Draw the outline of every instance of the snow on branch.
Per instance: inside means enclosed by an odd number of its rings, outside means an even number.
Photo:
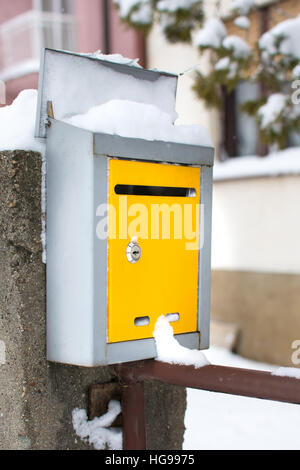
[[[227,33],[224,23],[220,19],[216,17],[212,17],[206,21],[203,28],[199,30],[195,36],[194,43],[197,47],[211,47],[216,49],[220,47],[221,44]]]
[[[191,42],[191,33],[202,24],[204,15],[203,8],[203,0],[113,0],[115,4],[119,9],[121,19],[130,25],[142,30],[146,32],[150,30],[156,18],[163,33],[169,41],[174,42],[180,41],[187,42]]]
[[[251,8],[255,5],[255,1],[253,0],[233,0],[231,8],[233,12],[237,12],[242,15],[246,15],[250,12]]]
[[[300,50],[299,46],[300,40],[300,15],[295,18],[286,20],[281,22],[271,29],[262,35],[258,43],[261,50],[265,53],[264,57],[271,56],[278,53],[300,59]]]

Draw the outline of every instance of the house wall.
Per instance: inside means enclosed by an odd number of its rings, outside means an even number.
[[[26,75],[10,80],[6,83],[6,104],[11,104],[12,102],[20,92],[21,90],[28,89],[37,89],[38,87],[38,73],[32,73],[27,75]]]
[[[33,4],[33,0],[16,0],[10,1],[3,0],[1,1],[0,16],[0,24],[11,19],[20,14],[24,13],[29,10],[32,9]]]
[[[240,354],[254,359],[292,366],[291,360],[292,350],[291,345],[293,341],[300,338],[300,258],[298,245],[300,238],[299,208],[300,204],[300,176],[269,177],[222,181],[215,181],[213,201],[212,252],[212,319],[237,324],[240,334],[236,349]],[[200,56],[195,48],[184,45],[169,45],[159,32],[159,28],[155,27],[150,34],[147,44],[148,66],[178,73],[198,63],[200,70],[207,70],[208,62],[206,55]],[[178,122],[186,124],[201,124],[209,129],[214,145],[218,148],[220,141],[220,118],[217,112],[206,109],[191,89],[194,74],[190,73],[179,78],[177,109],[180,116]],[[227,16],[226,26],[230,34],[239,34],[254,44],[262,29],[262,14],[256,11],[251,13],[251,28],[249,33],[242,32]],[[269,27],[286,18],[278,13],[278,8],[284,10],[286,15],[295,16],[300,13],[300,6],[298,0],[287,0],[270,6]],[[222,5],[224,16],[228,15],[230,1],[223,1]],[[260,0],[260,4],[269,5],[269,1]]]
[[[293,341],[300,339],[300,252],[299,248],[300,232],[299,210],[300,204],[300,175],[257,178],[215,182],[213,198],[212,261],[212,315],[214,319],[232,323],[238,326],[240,333],[237,350],[240,354],[253,359],[291,366],[292,346]]]
[[[300,274],[300,251],[298,247],[300,236],[300,220],[299,216],[300,198],[300,176],[281,176],[227,181],[218,181],[214,183],[212,255],[212,263],[213,269],[247,271]]]
[[[208,55],[200,56],[196,48],[183,44],[177,44],[171,45],[166,41],[161,33],[158,25],[155,25],[151,31],[147,39],[146,48],[147,64],[148,68],[153,68],[179,74],[198,64],[200,69],[207,69],[208,65]],[[179,116],[176,124],[201,124],[207,128],[210,132],[214,145],[218,144],[219,124],[218,114],[216,111],[207,109],[203,102],[197,98],[196,94],[192,89],[194,81],[193,70],[180,76],[178,80],[178,85],[176,105],[176,109]]]
[[[77,29],[77,38],[78,52],[92,52],[100,49],[102,52],[107,53],[106,49],[108,45],[105,43],[104,30],[103,25],[105,21],[103,3],[98,0],[89,0],[88,5],[86,1],[80,0],[75,0],[75,13]],[[143,50],[143,43],[141,35],[121,22],[118,11],[111,0],[109,4],[109,21],[107,26],[109,37],[109,53],[118,53],[133,58],[139,57],[144,55]]]
[[[89,0],[88,2],[81,0],[74,0],[74,10],[76,41],[76,51],[81,52],[92,52],[100,49],[104,53],[119,53],[132,58],[140,57],[142,65],[145,65],[144,42],[143,38],[141,34],[125,26],[120,20],[118,12],[111,0],[109,4],[109,21],[107,26],[109,34],[109,44],[105,44],[104,23],[105,25],[103,2],[98,0]],[[1,68],[1,49],[0,52],[0,79],[5,80],[6,86],[6,103],[10,104],[22,89],[33,88],[37,88],[38,84],[38,61],[37,57],[33,57],[31,63],[21,67],[14,67],[8,78],[3,75],[3,65]],[[16,0],[13,2],[9,0],[2,0],[0,12],[0,25],[12,19],[17,16],[30,11],[34,8],[35,4],[34,0]],[[29,22],[28,29],[27,40],[18,41],[17,50],[21,61],[29,55],[31,60],[30,54],[32,27]],[[39,45],[36,41],[34,45]],[[36,38],[38,38],[38,31]]]
[[[102,23],[103,19],[103,13],[101,3],[97,0],[89,0],[87,8],[87,1],[78,0],[74,0],[74,11],[76,19],[77,29],[77,36],[78,52],[82,52],[85,53],[95,51],[104,47],[102,29],[99,27]]]

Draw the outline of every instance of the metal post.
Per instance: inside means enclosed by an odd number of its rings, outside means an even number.
[[[292,377],[285,377],[273,375],[269,372],[213,365],[205,366],[197,369],[193,366],[177,365],[151,360],[120,364],[114,367],[114,372],[118,377],[120,382],[125,384],[123,388],[122,401],[124,449],[129,450],[141,450],[146,449],[146,439],[143,385],[144,380],[157,380],[168,384],[236,395],[300,404],[300,380]]]
[[[123,450],[146,450],[146,424],[145,419],[144,396],[144,387],[143,382],[129,382],[122,385],[122,405],[123,427]]]

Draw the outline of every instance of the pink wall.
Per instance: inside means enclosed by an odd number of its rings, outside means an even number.
[[[103,25],[104,21],[103,12],[103,0],[74,0],[77,31],[77,52],[92,52],[99,49],[103,51],[105,50]],[[113,5],[112,0],[110,0],[109,20],[110,20],[109,26],[110,36],[109,40],[110,46],[110,53],[119,53],[130,58],[135,58],[139,56],[141,65],[145,66],[145,49],[143,36],[135,31],[128,28],[120,21],[118,11]],[[0,23],[28,10],[32,8],[33,4],[33,0],[0,0]],[[12,80],[7,83],[7,103],[9,104],[23,88],[37,88],[38,84],[38,74],[33,74]]]
[[[32,9],[33,5],[33,0],[0,0],[0,24],[11,19],[20,14]],[[6,101],[9,105],[22,89],[33,88],[37,88],[38,78],[38,74],[32,74],[12,80],[6,83]]]
[[[103,23],[104,22],[103,11],[103,5],[102,0],[75,0],[75,12],[77,23],[77,28],[78,52],[92,52],[99,49],[105,51]],[[120,20],[118,10],[114,5],[112,0],[110,0],[110,12],[109,10],[110,21],[109,27],[110,33],[110,44],[111,48],[110,53],[120,53],[131,58],[141,57],[143,66],[144,60],[144,43],[142,35],[124,25]]]
[[[145,54],[145,49],[144,38],[142,34],[137,32],[121,22],[118,11],[113,5],[111,0],[110,15],[111,44],[111,53],[119,53],[130,58],[140,58],[140,64],[145,67],[145,61],[146,63]]]
[[[16,97],[19,93],[21,91],[25,89],[37,89],[38,87],[38,75],[37,73],[33,73],[28,75],[11,80],[10,81],[6,83],[6,104],[11,104],[11,103]]]
[[[32,9],[33,1],[34,0],[0,0],[0,24],[20,14]]]
[[[77,51],[86,53],[95,51],[99,49],[103,49],[103,33],[101,29],[102,19],[103,21],[102,12],[102,0],[74,0],[75,4],[75,13],[77,25]]]

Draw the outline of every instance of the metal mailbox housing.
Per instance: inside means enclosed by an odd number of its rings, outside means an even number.
[[[155,341],[152,335],[156,318],[162,314],[179,314],[179,321],[173,323],[175,336],[180,343],[189,348],[204,349],[209,346],[211,219],[213,148],[160,141],[151,141],[88,131],[71,125],[52,117],[48,122],[48,129],[44,128],[45,110],[41,112],[41,103],[45,101],[42,75],[39,88],[40,95],[37,125],[37,135],[47,137],[46,153],[47,169],[47,359],[52,361],[84,366],[93,366],[117,363],[156,357]],[[202,208],[199,213],[200,232],[204,239],[200,250],[184,253],[182,240],[141,240],[141,259],[133,265],[126,258],[126,249],[131,240],[129,236],[122,239],[100,238],[98,232],[99,222],[104,215],[101,208],[108,204],[108,228],[111,222],[110,203],[118,208],[119,196],[115,190],[117,184],[165,187],[193,187],[195,191],[189,201],[200,203]],[[184,204],[183,198],[142,195],[129,195],[128,200],[149,204],[154,200],[158,203],[166,202]],[[135,325],[134,318],[146,316],[150,324],[139,326]],[[130,67],[118,65],[117,69],[122,69],[122,73],[138,73]],[[139,70],[139,74],[147,81],[147,71]],[[55,53],[61,55],[62,51],[50,51],[51,55]]]

